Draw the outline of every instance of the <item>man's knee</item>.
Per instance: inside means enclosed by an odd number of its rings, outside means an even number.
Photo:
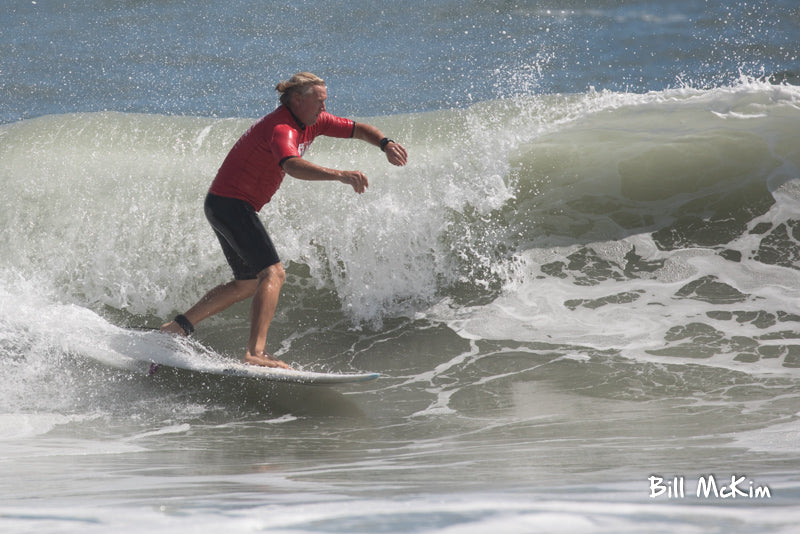
[[[259,282],[264,281],[271,283],[275,283],[280,286],[285,282],[286,275],[281,263],[277,263],[268,267],[260,272],[259,271],[258,278]]]
[[[249,280],[235,280],[230,284],[233,288],[235,292],[234,298],[237,301],[252,297],[255,292],[258,285],[258,280],[247,279]]]

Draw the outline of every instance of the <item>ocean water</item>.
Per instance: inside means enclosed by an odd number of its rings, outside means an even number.
[[[800,519],[800,12],[794,1],[553,2],[204,2],[58,2],[8,1],[0,10],[0,527],[3,532],[284,532],[288,533],[793,532]],[[261,214],[289,272],[268,343],[272,351],[300,368],[338,372],[379,371],[378,381],[329,388],[265,383],[164,369],[153,377],[129,369],[130,357],[164,349],[164,339],[149,331],[231,276],[201,209],[206,189],[230,147],[253,121],[276,106],[274,84],[299,70],[311,70],[328,81],[330,111],[377,125],[409,150],[409,165],[392,168],[375,148],[354,141],[319,138],[305,157],[322,165],[365,171],[372,187],[360,197],[340,185],[287,180]],[[224,360],[241,358],[248,330],[248,306],[243,303],[203,323],[186,350]]]

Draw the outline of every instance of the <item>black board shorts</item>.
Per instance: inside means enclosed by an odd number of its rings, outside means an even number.
[[[204,207],[206,217],[218,238],[236,280],[245,280],[256,279],[259,272],[280,262],[277,252],[254,208],[243,200],[219,196],[209,193],[206,198]]]

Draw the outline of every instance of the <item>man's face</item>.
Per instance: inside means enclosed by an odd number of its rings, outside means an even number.
[[[305,95],[297,94],[294,95],[292,101],[292,111],[305,126],[310,126],[316,123],[319,116],[325,109],[325,102],[327,98],[327,90],[325,86],[313,86],[311,91]]]

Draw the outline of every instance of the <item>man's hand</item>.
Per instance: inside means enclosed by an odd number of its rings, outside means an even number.
[[[340,182],[351,185],[357,194],[364,193],[369,185],[366,175],[359,171],[341,171]]]
[[[385,148],[385,153],[388,161],[392,164],[398,166],[404,166],[407,162],[407,153],[404,147],[398,143],[394,142],[389,142]]]

